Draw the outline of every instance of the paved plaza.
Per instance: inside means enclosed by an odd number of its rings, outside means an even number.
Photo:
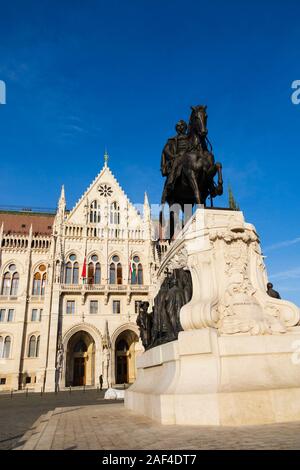
[[[62,407],[94,404],[99,402],[108,403],[103,400],[104,393],[96,390],[80,390],[72,391],[71,395],[69,392],[49,393],[42,395],[35,393],[30,393],[26,396],[25,392],[13,394],[13,398],[8,394],[0,394],[0,449],[11,449],[15,447],[20,439],[28,429],[30,429],[40,416],[57,407]]]
[[[0,440],[1,449],[50,449],[54,450],[67,449],[117,450],[130,449],[159,449],[163,450],[200,449],[300,449],[300,422],[259,426],[227,427],[205,426],[163,426],[150,420],[125,409],[122,401],[109,401],[103,399],[103,394],[93,390],[84,392],[78,391],[70,393],[48,394],[41,396],[32,394],[27,397],[23,394],[14,396],[11,400],[9,396],[0,396],[1,431]]]

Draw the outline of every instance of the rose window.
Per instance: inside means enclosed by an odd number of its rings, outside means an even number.
[[[103,184],[101,185],[100,185],[98,189],[100,196],[107,197],[111,196],[113,194],[113,190],[112,189],[109,185]]]

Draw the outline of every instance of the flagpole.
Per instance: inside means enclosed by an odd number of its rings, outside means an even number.
[[[85,241],[84,258],[84,262],[82,271],[82,280],[83,284],[86,284],[87,274],[87,250],[88,226],[87,228],[88,222],[88,199],[86,199],[86,214],[85,235]],[[85,275],[84,277],[83,275],[84,273]]]

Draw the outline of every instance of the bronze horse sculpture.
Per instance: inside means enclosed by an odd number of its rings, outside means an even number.
[[[207,120],[206,106],[198,105],[200,106],[193,106],[188,125],[182,120],[178,122],[176,126],[177,136],[169,139],[164,148],[162,153],[161,166],[161,171],[162,175],[167,177],[165,184],[161,201],[163,205],[167,202],[170,207],[178,206],[183,212],[185,205],[193,206],[198,205],[206,206],[206,202],[208,197],[210,198],[211,206],[213,206],[213,199],[217,196],[223,194],[222,164],[215,161],[212,151],[212,147],[208,139]],[[216,175],[218,175],[217,185],[213,180]],[[174,221],[169,221],[173,225]]]

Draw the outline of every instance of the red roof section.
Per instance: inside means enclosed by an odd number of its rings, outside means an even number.
[[[22,212],[8,212],[0,212],[0,226],[4,223],[4,233],[29,234],[30,226],[32,225],[33,234],[50,235],[52,234],[52,227],[54,222],[55,214],[51,214]]]

